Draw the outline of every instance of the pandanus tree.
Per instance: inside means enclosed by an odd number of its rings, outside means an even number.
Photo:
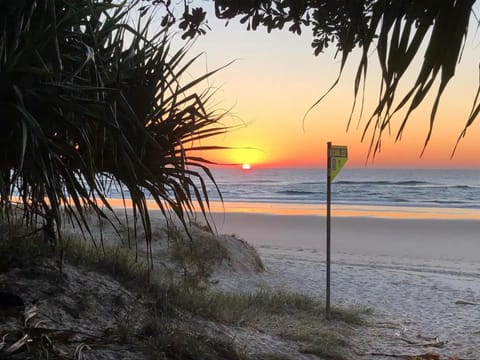
[[[148,13],[138,11],[137,1],[128,3],[105,0],[0,0],[0,211],[4,217],[20,212],[27,223],[33,225],[43,222],[52,242],[58,241],[63,214],[88,230],[85,206],[93,208],[99,216],[105,216],[105,211],[112,210],[107,195],[108,187],[114,184],[128,192],[136,215],[141,220],[148,240],[151,234],[146,197],[151,196],[165,214],[172,212],[184,222],[197,200],[205,212],[208,201],[204,178],[212,176],[207,167],[208,161],[194,154],[203,149],[200,140],[227,131],[219,122],[223,114],[208,109],[209,90],[198,92],[199,85],[210,73],[184,83],[184,76],[195,59],[186,58],[188,45],[174,52],[171,48],[167,27],[155,31],[149,26],[152,19]]]
[[[376,52],[381,74],[379,101],[373,112],[366,121],[364,135],[371,134],[371,150],[373,154],[380,149],[383,132],[390,127],[393,117],[401,113],[401,120],[396,137],[400,138],[411,115],[426,98],[429,93],[435,92],[430,118],[430,131],[426,134],[425,147],[429,141],[441,97],[450,80],[454,77],[457,64],[460,59],[471,19],[476,19],[473,9],[476,0],[251,0],[211,0],[215,17],[226,20],[237,19],[251,31],[263,26],[268,31],[284,29],[300,35],[306,30],[311,31],[313,38],[312,46],[316,56],[330,46],[335,46],[341,60],[339,78],[352,52],[357,48],[361,54],[354,83],[353,115],[359,97],[365,89],[365,83],[372,54]],[[204,3],[185,1],[183,11],[176,18],[171,10],[167,13],[165,23],[177,22],[185,37],[205,33],[207,14]],[[465,136],[467,130],[480,113],[480,87],[460,138]],[[417,76],[413,83],[409,83],[406,74],[409,69],[415,66],[415,57],[421,57]],[[146,0],[147,3],[170,8],[173,3],[165,0]],[[402,83],[406,83],[408,89],[404,94],[400,89]],[[313,106],[322,100],[322,96]],[[337,79],[332,88],[338,83]]]

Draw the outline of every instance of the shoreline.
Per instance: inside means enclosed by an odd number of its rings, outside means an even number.
[[[337,217],[360,217],[390,219],[453,219],[480,220],[480,209],[470,208],[415,207],[380,205],[332,204],[332,218]],[[247,213],[278,215],[308,215],[326,217],[326,204],[278,203],[244,202],[226,202],[222,203],[218,202],[212,202],[210,208],[212,212]]]
[[[338,204],[333,203],[331,209],[332,218],[366,218],[389,219],[428,219],[451,220],[476,220],[480,221],[480,208],[433,207],[380,205]],[[248,201],[250,202],[228,201],[209,201],[208,204],[204,202],[207,214],[224,213],[239,213],[267,215],[307,216],[326,217],[326,204],[300,203],[262,202]],[[132,209],[132,202],[129,198],[124,199],[116,198],[106,198],[113,210],[125,209]],[[154,211],[161,211],[155,200],[147,199],[146,204],[149,210]],[[201,207],[194,200],[193,205],[194,211],[200,212]],[[10,199],[14,203],[19,203],[22,201],[15,196]]]
[[[435,219],[480,220],[480,209],[472,208],[436,207],[416,207],[377,205],[333,204],[332,205],[332,218],[337,217],[360,217],[390,219]],[[214,201],[210,201],[208,205],[208,212],[213,213],[243,213],[277,215],[306,216],[326,216],[326,204],[279,203],[257,202]],[[125,202],[121,199],[115,198],[109,198],[110,205],[114,208],[123,208]],[[154,200],[147,200],[147,205],[150,210],[160,210]],[[132,207],[130,199],[126,199],[125,204],[128,209]],[[199,211],[198,203],[194,203],[195,208]]]

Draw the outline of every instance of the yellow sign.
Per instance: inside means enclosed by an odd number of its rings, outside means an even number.
[[[348,157],[348,153],[347,146],[342,146],[332,145],[330,149],[330,155],[329,153],[331,167],[330,172],[331,181],[333,181],[337,175],[341,170],[347,161]]]

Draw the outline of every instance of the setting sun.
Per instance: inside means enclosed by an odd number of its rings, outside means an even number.
[[[249,170],[251,169],[251,165],[247,163],[246,163],[242,165],[242,169],[245,170]]]

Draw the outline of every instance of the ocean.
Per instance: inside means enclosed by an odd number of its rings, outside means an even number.
[[[341,171],[332,184],[332,208],[335,216],[360,216],[391,217],[480,219],[480,169],[352,169],[346,168]],[[250,170],[243,170],[239,168],[212,168],[215,184],[204,175],[211,211],[245,212],[260,213],[310,215],[324,215],[326,200],[326,169],[279,168],[273,169],[254,168]],[[118,199],[123,196],[114,185],[107,193],[108,198]],[[154,201],[150,199],[149,206],[155,207]],[[124,194],[127,199],[130,195],[124,188]]]
[[[420,207],[480,209],[480,169],[464,170],[450,169],[446,170],[416,169],[344,169],[336,178],[332,184],[332,203],[348,205]],[[294,204],[326,204],[326,171],[322,169],[281,169],[254,169],[246,171],[239,169],[214,169],[213,173],[223,197],[224,202],[240,202]],[[210,200],[221,200],[214,187],[210,182],[209,187]]]

